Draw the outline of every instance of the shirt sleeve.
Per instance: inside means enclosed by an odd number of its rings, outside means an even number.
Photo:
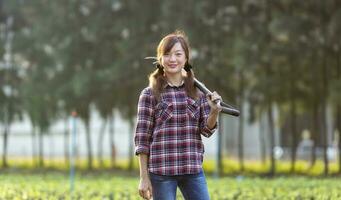
[[[144,89],[141,93],[139,98],[138,105],[137,118],[137,122],[135,134],[134,138],[135,146],[135,155],[141,154],[141,153],[149,155],[149,151],[150,147],[152,133],[154,128],[154,115],[153,96],[151,95],[151,91],[147,89]]]
[[[210,107],[208,103],[208,101],[205,95],[204,94],[201,98],[200,109],[200,131],[202,135],[208,138],[209,137],[216,131],[218,124],[219,123],[216,123],[212,130],[207,125],[207,121],[210,111]]]

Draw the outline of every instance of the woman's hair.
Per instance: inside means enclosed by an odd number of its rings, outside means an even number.
[[[186,36],[183,31],[175,31],[175,32],[167,35],[161,40],[158,46],[157,51],[157,57],[159,65],[158,68],[149,75],[149,84],[152,90],[153,94],[156,98],[159,101],[164,88],[167,83],[166,77],[164,75],[164,71],[161,65],[161,57],[170,51],[176,43],[180,43],[184,51],[187,60],[185,65],[188,65],[189,59],[189,53],[190,49],[188,41]],[[185,90],[188,96],[194,99],[198,98],[197,88],[194,85],[194,73],[192,69],[187,69],[187,75],[184,79]]]

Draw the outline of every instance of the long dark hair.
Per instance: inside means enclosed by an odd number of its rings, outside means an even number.
[[[186,36],[183,31],[175,31],[175,32],[167,35],[161,40],[158,46],[157,51],[157,58],[159,63],[161,63],[161,57],[167,53],[172,49],[175,44],[179,42],[184,50],[187,61],[185,65],[189,65],[189,53],[190,49],[188,41]],[[159,100],[164,88],[167,83],[164,73],[163,67],[160,64],[159,67],[149,75],[149,84],[152,90],[153,94],[159,102]],[[194,73],[192,69],[187,69],[187,75],[184,79],[185,90],[188,96],[194,99],[198,99],[198,93],[196,88],[194,85]]]

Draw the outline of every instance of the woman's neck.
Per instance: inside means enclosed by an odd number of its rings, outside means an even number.
[[[171,74],[166,74],[166,78],[168,82],[169,83],[174,86],[180,86],[182,84],[183,80],[183,75],[182,77],[181,73],[177,73],[179,74],[175,74],[169,75]]]

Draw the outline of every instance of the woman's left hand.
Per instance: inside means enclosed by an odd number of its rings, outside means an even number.
[[[220,103],[222,100],[221,96],[215,91],[213,93],[209,94],[207,94],[207,97],[209,105],[211,108],[211,112],[215,113],[219,113],[222,109],[221,105],[220,104]]]

